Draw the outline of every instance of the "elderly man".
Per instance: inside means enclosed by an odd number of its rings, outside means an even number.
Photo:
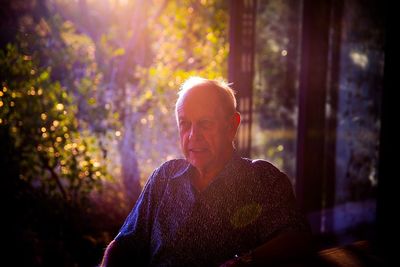
[[[236,100],[232,89],[224,82],[194,77],[188,80],[182,85],[176,105],[176,118],[180,136],[181,148],[186,159],[169,160],[153,172],[136,204],[116,237],[109,245],[103,258],[102,266],[264,266],[293,259],[307,252],[310,247],[310,234],[308,224],[297,208],[291,185],[288,177],[266,161],[242,158],[237,155],[233,143],[240,121],[240,115],[236,110]]]

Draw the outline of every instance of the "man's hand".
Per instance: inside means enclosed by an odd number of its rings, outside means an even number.
[[[234,258],[232,259],[231,259],[227,261],[218,267],[235,267],[246,266],[237,259],[239,258]]]
[[[230,267],[251,266],[253,262],[253,258],[252,253],[251,251],[241,256],[234,255],[236,256],[234,258],[227,261],[221,265],[219,266],[222,267]]]

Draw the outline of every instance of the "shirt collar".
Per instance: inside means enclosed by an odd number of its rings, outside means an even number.
[[[185,160],[185,165],[183,165],[183,167],[178,170],[171,178],[174,179],[181,177],[187,174],[188,173],[190,173],[190,171],[193,167],[189,162]]]
[[[217,176],[216,178],[222,176],[226,175],[230,173],[235,172],[235,168],[236,164],[240,158],[236,150],[234,150],[231,158],[225,166]],[[170,178],[175,179],[183,176],[188,175],[193,171],[194,166],[192,166],[189,162],[185,160],[186,164]]]

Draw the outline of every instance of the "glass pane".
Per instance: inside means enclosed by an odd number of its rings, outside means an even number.
[[[272,0],[268,1],[258,1],[257,5],[256,26],[255,73],[253,99],[253,116],[251,157],[256,158],[262,158],[267,159],[287,173],[292,180],[293,186],[295,181],[296,140],[298,75],[299,67],[299,41],[301,14],[301,1],[289,0]]]
[[[384,33],[382,9],[377,5],[377,1],[367,1],[353,0],[344,2],[342,28],[342,32],[337,120],[336,167],[336,180],[334,222],[334,232],[351,231],[356,225],[358,234],[364,235],[368,233],[360,233],[360,225],[372,224],[376,216],[376,197],[379,151],[379,142],[381,107],[381,96],[383,85],[384,48]]]

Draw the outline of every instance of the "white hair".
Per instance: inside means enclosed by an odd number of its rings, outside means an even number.
[[[182,84],[178,93],[178,98],[176,102],[176,106],[181,101],[182,97],[188,93],[192,89],[197,87],[201,87],[214,88],[218,94],[220,98],[221,104],[225,112],[230,115],[236,113],[237,103],[235,95],[235,91],[232,89],[228,83],[221,79],[216,80],[206,79],[198,76],[194,76],[189,78]]]

